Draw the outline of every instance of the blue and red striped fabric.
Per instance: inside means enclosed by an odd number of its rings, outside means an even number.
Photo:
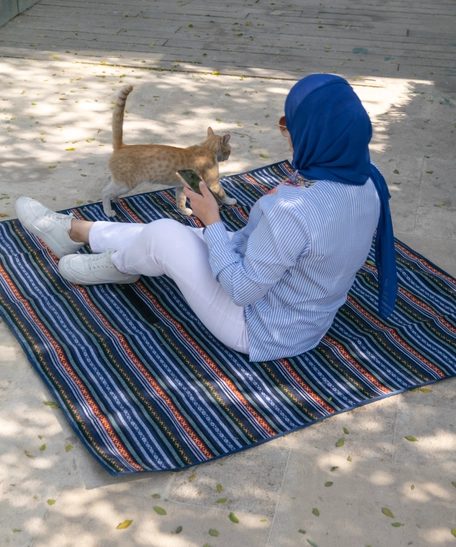
[[[377,276],[372,253],[358,275],[347,302],[339,311],[331,329],[315,349],[292,359],[249,363],[245,356],[227,349],[211,336],[190,310],[169,278],[141,278],[135,285],[72,286],[58,275],[57,260],[34,236],[24,231],[16,220],[0,222],[0,312],[22,346],[33,366],[48,386],[72,427],[96,460],[113,475],[179,469],[231,454],[310,425],[316,421],[390,395],[456,375],[456,280],[397,240],[396,251],[400,286],[396,311],[385,321],[377,314]],[[229,196],[236,197],[240,206],[223,208],[223,220],[232,231],[244,225],[253,202],[291,174],[291,166],[284,162],[221,180]],[[166,216],[197,227],[198,219],[182,217],[176,207],[174,189],[128,197],[118,204],[116,222],[147,222]],[[71,210],[78,218],[106,220],[100,202]]]

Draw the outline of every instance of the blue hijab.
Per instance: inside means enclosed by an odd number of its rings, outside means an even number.
[[[375,246],[375,257],[379,280],[379,314],[384,318],[388,317],[394,309],[398,286],[392,222],[388,200],[390,196],[385,179],[377,168],[371,163],[368,145],[372,135],[372,126],[368,115],[354,91],[344,78],[328,74],[315,74],[306,77],[293,86],[288,95],[285,104],[285,119],[293,146],[293,167],[306,178],[312,180],[327,180],[339,182],[343,184],[362,185],[371,177],[380,199],[380,214],[377,230]]]

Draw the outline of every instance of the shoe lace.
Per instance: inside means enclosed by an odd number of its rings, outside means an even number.
[[[47,211],[44,215],[44,217],[58,222],[63,228],[67,229],[68,225],[68,219],[74,219],[76,218],[74,214],[72,212],[67,215],[67,214],[56,213],[52,211]]]
[[[115,267],[111,260],[111,256],[114,251],[107,251],[107,252],[95,255],[92,255],[93,257],[89,264],[89,269],[93,271],[94,270],[107,269],[105,268],[115,269]]]
[[[72,267],[77,271],[81,273],[91,271],[111,269],[115,267],[111,261],[110,257],[113,251],[107,251],[109,252],[99,254],[83,255],[91,258],[88,260],[74,261]]]

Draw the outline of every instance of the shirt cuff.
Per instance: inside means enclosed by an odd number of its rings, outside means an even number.
[[[209,225],[204,228],[203,232],[206,243],[211,247],[222,241],[227,241],[229,240],[226,229],[223,223],[221,221]]]

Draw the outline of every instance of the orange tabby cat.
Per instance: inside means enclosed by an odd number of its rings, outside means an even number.
[[[103,208],[106,215],[112,217],[116,214],[111,207],[111,200],[117,201],[120,196],[127,193],[142,182],[159,183],[168,183],[179,186],[176,189],[176,201],[181,212],[186,215],[192,215],[192,210],[186,207],[186,198],[184,194],[182,185],[175,174],[177,170],[186,169],[192,169],[202,178],[210,189],[226,204],[232,205],[236,203],[235,199],[227,197],[219,182],[219,173],[218,162],[228,160],[231,150],[229,143],[230,135],[218,136],[209,126],[206,140],[198,145],[194,145],[187,148],[180,148],[162,145],[125,145],[122,140],[123,134],[123,122],[126,99],[133,89],[133,86],[124,86],[119,93],[112,120],[113,147],[114,151],[109,161],[109,169],[111,174],[109,182],[102,192]]]

